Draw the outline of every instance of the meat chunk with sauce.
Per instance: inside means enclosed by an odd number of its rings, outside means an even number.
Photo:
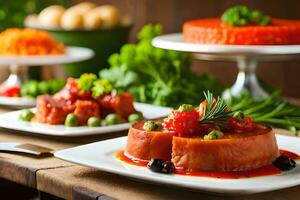
[[[34,121],[41,123],[52,124],[63,124],[67,115],[72,112],[73,112],[75,108],[73,105],[69,105],[64,102],[58,101],[47,95],[42,95],[44,96],[39,96],[37,99],[36,112],[35,116]]]
[[[76,116],[79,123],[79,124],[84,125],[86,124],[89,118],[94,116],[95,117],[100,117],[100,109],[98,103],[94,101],[90,100],[77,100],[75,104],[75,109],[74,113]]]
[[[119,94],[119,95],[107,94],[101,96],[98,101],[100,105],[102,111],[102,117],[105,117],[107,114],[112,113],[116,113],[122,117],[123,119],[127,119],[128,116],[133,113],[136,112],[133,104],[134,100],[134,98],[131,93],[126,92]]]

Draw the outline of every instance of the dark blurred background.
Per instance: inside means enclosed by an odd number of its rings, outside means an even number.
[[[121,10],[122,14],[131,16],[134,23],[134,27],[131,33],[130,39],[131,43],[136,41],[136,33],[145,23],[162,23],[165,33],[177,32],[181,31],[182,24],[187,20],[198,18],[216,17],[220,16],[225,9],[233,5],[242,4],[261,10],[272,17],[294,19],[300,19],[300,0],[208,0],[132,0],[90,0],[100,5],[103,4],[111,4],[115,5]],[[258,73],[259,77],[268,83],[282,90],[285,96],[300,97],[300,57],[299,60],[286,62],[260,63],[258,67]],[[53,3],[68,4],[75,4],[84,0],[73,0],[69,1],[65,0],[22,0],[6,1],[0,0],[0,28],[3,28],[7,23],[11,21],[17,25],[20,25],[23,14],[5,14],[3,10],[11,7],[15,9],[24,10],[28,13],[38,12],[42,8]],[[232,84],[236,76],[237,70],[234,63],[218,62],[194,61],[193,68],[197,73],[202,73],[207,72],[217,76],[223,83]],[[51,71],[51,68],[46,69]]]

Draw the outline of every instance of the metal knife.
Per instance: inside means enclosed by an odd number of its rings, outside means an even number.
[[[51,154],[51,152],[54,150],[49,148],[27,143],[20,144],[22,143],[8,142],[0,142],[0,152],[10,152],[25,153],[34,155]]]

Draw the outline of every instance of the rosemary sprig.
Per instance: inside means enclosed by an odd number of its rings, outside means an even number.
[[[216,99],[215,104],[214,102],[214,98],[212,93],[208,91],[206,92],[204,92],[204,94],[206,101],[206,108],[204,112],[204,114],[198,121],[201,123],[208,124],[212,124],[223,127],[226,125],[226,118],[232,115],[232,112],[231,112],[226,109],[228,107],[227,106],[224,100],[218,96]]]

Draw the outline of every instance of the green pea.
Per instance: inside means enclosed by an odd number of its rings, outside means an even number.
[[[209,134],[204,136],[204,140],[210,140],[221,139],[223,137],[223,133],[219,130],[212,130]]]
[[[234,113],[233,116],[235,118],[239,120],[243,120],[245,116],[243,112],[242,111],[238,111]]]
[[[143,116],[142,113],[132,113],[134,114],[130,114],[128,117],[128,122],[133,123],[143,120]]]
[[[96,127],[101,125],[101,120],[97,117],[90,117],[87,122],[87,125],[90,127]]]
[[[19,117],[20,120],[25,121],[31,121],[32,119],[35,115],[31,110],[27,109],[25,111],[24,109],[21,113]]]
[[[105,121],[106,125],[111,125],[118,124],[120,121],[119,116],[116,114],[112,113],[112,114],[107,115],[105,119]]]
[[[68,114],[65,120],[65,126],[74,127],[74,126],[78,126],[78,123],[76,115],[72,113]]]

